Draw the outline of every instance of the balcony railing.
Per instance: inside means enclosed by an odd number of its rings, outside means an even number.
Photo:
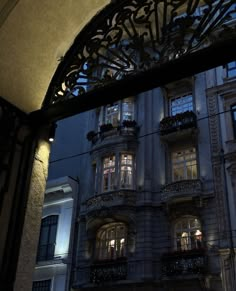
[[[104,124],[100,126],[100,131],[96,132],[95,131],[91,131],[87,133],[87,139],[93,143],[91,144],[95,144],[99,141],[102,141],[108,137],[117,136],[136,136],[139,129],[137,125],[136,121],[134,121],[124,120],[121,125],[117,126],[113,126],[112,124]]]
[[[94,263],[91,267],[90,272],[90,282],[93,283],[99,284],[100,283],[112,281],[125,280],[127,277],[127,260],[122,258],[123,259],[119,259],[112,261],[106,261]]]
[[[193,128],[197,128],[197,121],[195,113],[192,111],[185,111],[187,112],[180,113],[173,116],[169,116],[162,119],[160,123],[160,135],[162,136],[167,135],[171,133],[186,129]]]
[[[206,264],[207,262],[205,252],[203,249],[196,249],[192,250],[186,251],[181,251],[170,253],[164,254],[161,259],[162,263],[162,274],[165,276],[191,275],[203,274],[206,270]]]
[[[161,199],[163,202],[167,202],[168,200],[175,199],[180,197],[195,196],[200,195],[202,191],[202,182],[198,179],[191,179],[189,180],[183,180],[174,182],[166,185],[162,187],[161,192]]]
[[[117,191],[111,192],[95,196],[91,198],[86,201],[86,207],[87,211],[94,210],[98,210],[104,207],[122,206],[123,205],[131,206],[135,205],[136,199],[136,195],[134,191],[132,190],[121,190]]]

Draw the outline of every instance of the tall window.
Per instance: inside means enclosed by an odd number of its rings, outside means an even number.
[[[39,242],[38,246],[37,261],[41,261],[53,259],[54,257],[54,253],[56,241],[56,237],[58,221],[58,215],[50,215],[52,216],[48,216],[42,220],[41,227]]]
[[[32,291],[50,291],[51,289],[51,280],[45,280],[41,281],[37,281],[33,282],[33,284]]]
[[[102,191],[111,191],[115,189],[116,187],[125,189],[129,189],[133,188],[134,165],[133,156],[134,155],[128,154],[121,154],[119,158],[114,155],[112,155],[103,159],[103,176]]]
[[[115,183],[115,160],[116,160],[114,155],[112,156],[111,156],[104,158],[103,163],[103,191],[110,191],[114,189]]]
[[[228,63],[226,66],[226,73],[228,78],[235,77],[236,77],[236,61],[235,61]]]
[[[172,162],[172,180],[175,181],[183,180],[188,179],[196,179],[197,177],[197,166],[196,153],[196,149],[194,148],[188,148],[180,151],[172,152],[172,158],[171,156]]]
[[[236,138],[236,104],[232,105],[231,107],[232,121],[234,133],[234,137]]]
[[[116,104],[108,105],[105,108],[105,124],[110,123],[114,126],[118,126],[120,118],[120,114],[119,105],[118,103],[114,103]]]
[[[133,182],[133,156],[129,154],[122,154],[121,157],[121,169],[120,173],[121,175],[120,180],[120,184],[121,188],[132,188]]]
[[[102,108],[99,119],[99,125],[111,123],[114,127],[121,125],[123,120],[134,120],[134,99],[132,98],[127,98],[121,101],[118,101],[112,104],[110,104]]]
[[[177,114],[182,113],[188,111],[192,111],[193,109],[193,99],[192,94],[188,94],[186,95],[185,95],[173,98],[170,99],[170,115],[173,116]]]
[[[175,225],[175,231],[174,235],[175,239],[175,246],[176,250],[180,251],[184,251],[194,249],[198,249],[202,247],[202,237],[201,226],[199,220],[196,218],[189,217],[185,217],[178,221]]]
[[[97,256],[99,260],[104,260],[115,259],[126,256],[126,249],[127,233],[127,229],[124,223],[111,223],[101,227],[97,234],[96,244],[97,246]]]

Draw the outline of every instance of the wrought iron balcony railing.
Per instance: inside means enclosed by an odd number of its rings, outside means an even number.
[[[175,199],[179,197],[188,196],[196,196],[201,194],[202,190],[202,184],[201,180],[197,179],[192,179],[188,180],[183,180],[170,183],[162,187],[161,192],[161,199],[163,202],[167,202],[168,200]]]
[[[120,259],[108,261],[97,262],[92,265],[90,269],[90,282],[93,283],[99,284],[100,283],[112,281],[125,280],[127,277],[127,262],[126,258],[120,258]]]
[[[184,251],[180,251],[171,253],[167,253],[163,255],[161,260],[162,262],[162,274],[165,276],[191,275],[203,274],[206,270],[207,259],[205,253],[204,249],[192,249],[194,250]]]
[[[197,128],[197,121],[195,113],[192,111],[185,111],[187,112],[180,113],[173,116],[169,116],[162,119],[160,123],[160,135],[162,136],[181,130],[192,128]]]

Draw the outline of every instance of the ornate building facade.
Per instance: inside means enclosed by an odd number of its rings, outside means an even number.
[[[49,173],[50,178],[62,175],[66,172],[78,176],[80,181],[80,191],[79,226],[73,255],[76,259],[71,280],[73,290],[122,290],[167,290],[171,291],[186,290],[234,290],[235,282],[235,232],[236,228],[235,181],[235,145],[236,61],[228,64],[135,96],[130,97],[82,114],[59,123],[57,138],[53,148]],[[70,127],[71,131],[65,132]],[[68,149],[73,140],[73,145]]]

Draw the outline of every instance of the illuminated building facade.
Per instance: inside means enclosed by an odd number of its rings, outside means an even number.
[[[65,174],[78,176],[80,183],[80,206],[78,212],[79,228],[72,255],[76,258],[71,276],[71,283],[74,290],[118,290],[122,288],[126,290],[187,290],[234,290],[234,251],[236,211],[235,198],[235,141],[236,62],[228,64],[135,96],[124,99],[58,123],[58,132],[52,153],[49,179]]]

